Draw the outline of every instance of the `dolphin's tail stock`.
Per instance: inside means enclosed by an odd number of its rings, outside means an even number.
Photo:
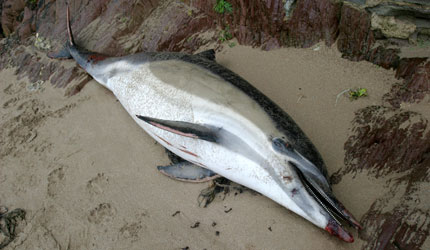
[[[69,5],[67,2],[66,19],[66,27],[68,36],[68,40],[65,45],[60,51],[52,53],[48,53],[48,57],[55,59],[71,59],[71,58],[75,59],[78,64],[84,69],[91,74],[88,69],[92,65],[109,57],[95,52],[92,52],[76,44],[74,40],[73,33],[71,28],[70,19],[70,12]]]

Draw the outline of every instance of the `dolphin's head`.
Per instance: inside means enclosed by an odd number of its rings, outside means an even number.
[[[354,240],[351,234],[344,229],[341,222],[345,222],[358,229],[362,227],[334,196],[326,176],[309,160],[297,151],[294,146],[285,139],[279,138],[271,138],[273,151],[278,157],[278,166],[273,166],[280,176],[280,184],[292,202],[290,209],[332,234],[347,242],[353,242]],[[284,173],[289,173],[286,177]]]

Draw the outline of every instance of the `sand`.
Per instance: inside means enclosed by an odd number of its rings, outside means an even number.
[[[194,184],[174,181],[159,173],[155,166],[170,163],[163,148],[148,136],[132,119],[122,107],[113,94],[92,79],[79,94],[69,98],[64,96],[64,89],[54,88],[47,81],[35,89],[27,79],[17,81],[13,68],[0,71],[0,204],[10,208],[24,208],[27,212],[27,219],[18,227],[19,235],[6,249],[179,249],[188,247],[192,249],[361,249],[362,243],[353,229],[356,242],[352,244],[344,243],[267,198],[250,192],[217,197],[207,208],[199,207],[197,198],[201,190],[207,187],[208,183]],[[217,61],[239,74],[263,92],[290,114],[318,148],[331,174],[343,166],[344,151],[343,145],[349,135],[354,111],[369,105],[381,104],[381,98],[396,80],[392,72],[366,62],[352,62],[342,59],[336,49],[318,45],[309,49],[288,48],[265,52],[260,49],[236,45],[233,49],[226,46],[217,55]],[[374,200],[384,192],[384,179],[372,180],[363,174],[354,179],[348,175],[334,189],[334,193],[358,219],[367,211]],[[366,87],[370,96],[351,102],[346,95],[341,96],[336,104],[336,96],[347,88]],[[198,221],[200,226],[192,228]]]

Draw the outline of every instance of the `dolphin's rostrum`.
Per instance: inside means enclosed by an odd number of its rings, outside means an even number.
[[[72,58],[96,80],[113,92],[127,111],[140,126],[159,143],[188,162],[166,167],[159,168],[163,173],[179,179],[195,181],[215,178],[220,175],[261,193],[327,231],[347,242],[353,242],[353,237],[342,227],[341,222],[346,222],[357,229],[362,227],[334,196],[328,181],[325,165],[319,153],[292,118],[267,97],[238,75],[218,64],[215,60],[215,52],[210,50],[194,55],[169,52],[149,52],[120,57],[110,57],[83,49],[75,44],[70,26],[69,8],[67,10],[67,28],[69,39],[62,51],[51,57],[60,58]]]

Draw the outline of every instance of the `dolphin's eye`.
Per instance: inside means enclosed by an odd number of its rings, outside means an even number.
[[[292,151],[293,150],[292,145],[280,138],[274,138],[272,141],[272,145],[275,150],[276,151],[282,153],[288,153]]]

